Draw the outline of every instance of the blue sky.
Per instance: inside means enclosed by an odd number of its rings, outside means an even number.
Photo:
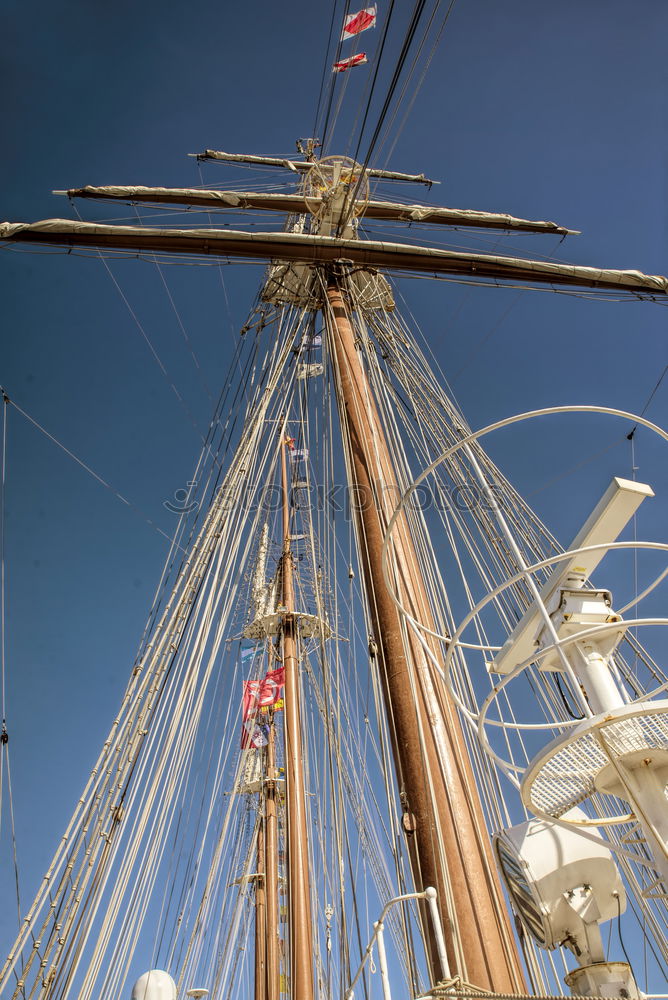
[[[16,402],[140,510],[130,510],[10,408],[6,508],[7,630],[7,699],[19,860],[26,899],[44,869],[126,680],[168,543],[145,519],[169,533],[174,524],[163,503],[187,482],[200,442],[191,420],[205,428],[211,407],[201,375],[214,396],[227,367],[234,334],[245,318],[262,270],[248,265],[224,269],[225,293],[214,269],[173,268],[169,283],[202,369],[194,369],[152,264],[128,261],[112,265],[114,274],[170,374],[165,379],[100,260],[9,252],[0,257],[3,310],[1,381]],[[584,233],[561,244],[549,235],[522,241],[521,246],[580,263],[665,273],[668,268],[668,71],[665,56],[668,8],[663,0],[564,0],[557,5],[518,0],[459,0],[388,166],[441,180],[429,194],[418,188],[401,193],[442,204],[552,219]],[[237,151],[290,154],[296,137],[312,133],[332,7],[330,3],[115,3],[112,7],[76,1],[4,0],[3,15],[4,154],[1,163],[3,219],[25,221],[72,214],[67,202],[50,191],[91,183],[200,184],[197,166],[186,154],[208,147]],[[640,411],[668,360],[665,308],[644,303],[607,304],[540,292],[464,288],[413,279],[400,287],[473,427],[534,406],[593,402]],[[535,495],[537,508],[564,543],[575,533],[612,474],[630,475],[630,453],[625,441],[551,491],[544,484],[624,435],[625,423],[565,423],[539,440],[534,429],[492,445],[516,485]],[[663,491],[647,519],[656,536],[665,530],[666,452],[638,435],[638,475]],[[352,76],[330,152],[345,151],[368,68]],[[646,415],[665,426],[668,408],[667,378]],[[203,181],[218,182],[224,175],[215,164],[203,167]],[[9,844],[3,836],[0,869],[9,870]],[[3,943],[11,933],[5,911],[0,916]],[[188,409],[179,403],[168,381],[174,382]],[[367,34],[370,54],[379,32]]]

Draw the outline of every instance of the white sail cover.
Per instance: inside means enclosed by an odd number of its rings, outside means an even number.
[[[308,210],[304,196],[300,194],[236,191],[227,191],[215,189],[150,187],[146,186],[116,186],[88,186],[61,192],[73,197],[107,200],[114,199],[145,202],[210,205],[225,209],[260,209],[281,212],[304,212]],[[434,223],[456,226],[549,232],[554,232],[565,235],[578,233],[550,221],[525,219],[503,213],[416,204],[405,204],[371,199],[365,206],[363,213],[366,217],[402,221]],[[311,206],[321,200],[313,196],[308,196]]]
[[[298,233],[248,233],[241,231],[206,229],[185,230],[96,224],[57,219],[31,223],[0,223],[0,240],[83,246],[175,254],[196,254],[261,259],[297,260],[314,265],[343,260],[358,265],[435,274],[449,274],[516,282],[526,282],[668,295],[668,278],[632,270],[612,270],[494,255],[475,254],[377,241],[348,240]]]
[[[261,165],[282,167],[297,171],[309,171],[313,165],[311,161],[290,160],[274,157],[260,156],[252,154],[237,154],[207,149],[203,152],[189,155],[198,159],[217,160],[229,162],[236,162],[253,163]],[[372,168],[367,168],[365,172],[368,176],[422,183],[430,186],[441,181],[435,181],[428,178],[423,174],[418,175]]]

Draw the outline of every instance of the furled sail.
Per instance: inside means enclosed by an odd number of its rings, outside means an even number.
[[[302,194],[265,193],[140,186],[86,186],[59,193],[74,197],[104,200],[117,199],[141,202],[197,205],[230,209],[260,209],[285,213],[304,213],[311,210]],[[524,219],[507,214],[415,204],[406,204],[372,200],[367,203],[363,213],[367,218],[459,226],[488,228],[532,232],[551,232],[560,235],[571,235],[578,232],[549,221]],[[311,195],[308,200],[311,205],[318,200]]]
[[[214,160],[254,164],[260,166],[274,166],[288,168],[294,171],[302,171],[309,170],[314,164],[309,160],[299,160],[285,159],[247,154],[236,154],[208,149],[202,153],[190,155],[202,160]],[[417,175],[373,168],[366,168],[366,176],[400,181],[424,183],[429,186],[439,182],[428,179],[424,174]]]
[[[300,261],[314,265],[343,260],[362,267],[383,267],[393,270],[440,275],[456,275],[477,279],[546,284],[558,287],[576,287],[664,295],[668,293],[667,277],[646,275],[639,271],[606,269],[493,255],[475,254],[377,241],[345,240],[300,233],[250,233],[228,230],[203,229],[187,230],[93,224],[56,219],[33,223],[3,223],[0,227],[0,239],[17,242],[27,242],[175,254],[197,254],[258,259],[276,258]]]

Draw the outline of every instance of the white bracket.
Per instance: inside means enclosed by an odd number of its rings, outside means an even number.
[[[646,497],[654,496],[654,492],[648,485],[615,477],[570,546],[568,551],[613,543]],[[534,602],[513,630],[500,651],[489,666],[491,672],[505,675],[511,672],[517,664],[529,658],[537,645],[537,638],[545,620],[539,608],[538,602]],[[581,552],[559,564],[540,590],[540,601],[544,606],[558,590],[581,585],[591,574],[605,555],[607,550],[600,548],[590,552]]]

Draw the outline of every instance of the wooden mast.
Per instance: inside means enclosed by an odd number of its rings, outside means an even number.
[[[291,985],[290,994],[296,1000],[313,1000],[312,947],[309,866],[300,710],[299,664],[297,656],[296,625],[294,613],[293,561],[290,534],[289,488],[286,451],[290,444],[286,439],[281,446],[281,460],[283,515],[283,549],[281,563],[283,617],[282,632],[282,650],[285,675],[285,704],[284,715],[289,919],[290,960],[289,971]]]
[[[380,673],[390,727],[414,881],[419,890],[433,884],[437,891],[451,972],[481,988],[501,992],[524,992],[525,986],[521,966],[510,927],[459,722],[448,695],[412,631],[403,631],[401,619],[383,580],[381,553],[385,528],[400,495],[384,433],[357,350],[348,306],[339,280],[331,275],[327,284],[326,320],[343,403],[342,418],[349,432],[351,484],[356,500],[362,567],[372,621],[380,656]],[[416,619],[433,628],[431,609],[406,518],[400,518],[394,530],[395,576],[402,601]],[[443,977],[431,932],[427,934],[430,965],[435,980]]]
[[[275,728],[272,708],[269,728],[268,745],[266,749],[265,816],[265,881],[266,919],[266,1000],[278,1000],[280,983],[280,961],[278,945],[278,824],[276,794]]]
[[[267,985],[266,954],[265,942],[267,938],[266,883],[266,862],[264,816],[260,815],[257,831],[257,859],[255,879],[255,971],[254,994],[255,1000],[267,1000],[266,985]],[[264,788],[261,793],[261,803],[264,798]]]

